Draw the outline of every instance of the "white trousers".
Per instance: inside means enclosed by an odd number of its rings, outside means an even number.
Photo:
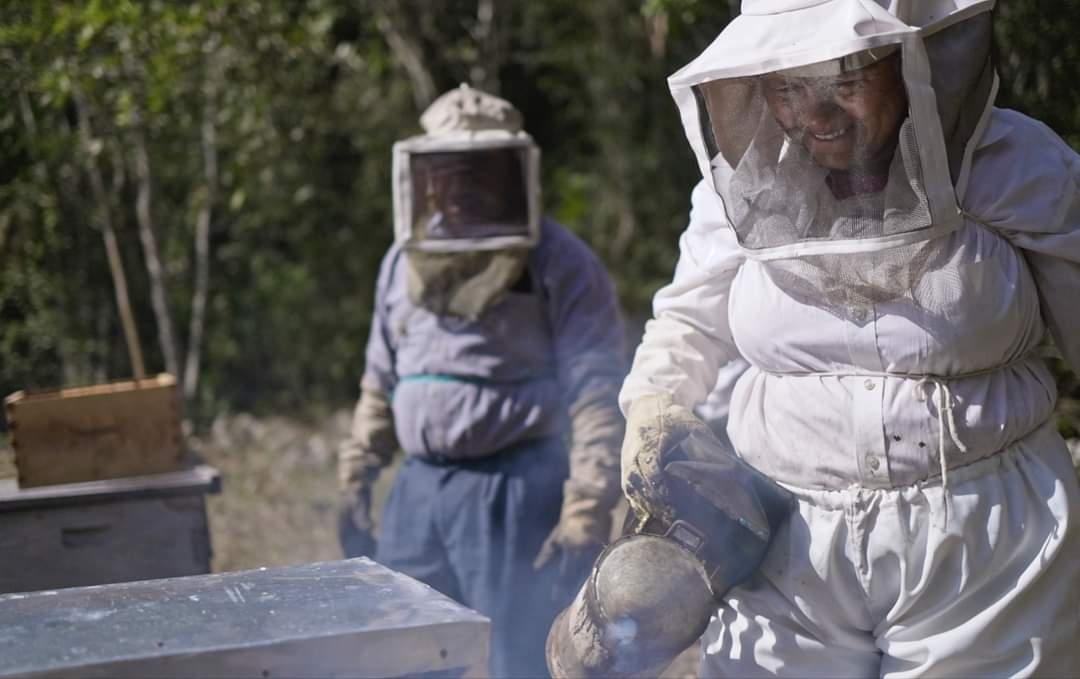
[[[945,492],[938,479],[903,488],[821,491],[792,488],[799,499],[798,511],[777,537],[758,577],[735,590],[714,617],[703,639],[701,677],[982,677],[999,676],[1080,677],[1080,489],[1066,445],[1049,424],[998,454],[950,471]]]

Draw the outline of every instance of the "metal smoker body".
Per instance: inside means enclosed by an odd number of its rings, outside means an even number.
[[[710,617],[727,591],[750,577],[763,561],[773,535],[794,508],[793,496],[722,447],[713,439],[692,435],[664,457],[672,460],[663,469],[673,498],[675,520],[669,522],[646,516],[635,524],[630,516],[631,532],[608,546],[597,560],[587,581],[568,608],[556,618],[548,637],[546,658],[553,677],[627,677],[654,676],[704,633]]]

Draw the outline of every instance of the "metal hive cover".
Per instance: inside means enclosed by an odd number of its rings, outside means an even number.
[[[487,657],[489,624],[487,619],[414,580],[363,558],[279,568],[0,596],[0,677],[281,677],[394,676],[484,665]]]

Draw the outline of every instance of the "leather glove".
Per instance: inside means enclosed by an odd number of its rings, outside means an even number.
[[[626,432],[621,451],[622,487],[639,525],[635,529],[639,529],[653,517],[669,523],[674,520],[674,507],[670,496],[671,491],[664,479],[663,469],[667,463],[674,461],[679,444],[691,434],[704,437],[721,449],[729,448],[717,439],[709,427],[688,409],[674,402],[667,392],[640,398],[632,403],[628,411]]]
[[[556,563],[555,581],[552,593],[552,600],[561,606],[568,605],[589,573],[594,562],[610,538],[612,521],[611,510],[599,499],[581,493],[572,480],[566,482],[563,505],[559,521],[543,544],[534,562],[534,569],[540,570],[552,562]]]
[[[352,481],[342,490],[341,503],[338,515],[338,530],[341,547],[346,559],[363,556],[374,557],[377,542],[374,536],[374,523],[371,516],[371,485],[357,481]]]
[[[339,540],[346,557],[373,556],[375,552],[374,524],[371,513],[371,491],[381,468],[387,465],[397,445],[389,394],[376,388],[362,387],[361,396],[356,406],[349,436],[343,442],[338,452],[338,476],[341,499],[338,517]]]

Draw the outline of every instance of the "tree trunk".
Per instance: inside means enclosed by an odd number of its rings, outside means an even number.
[[[167,371],[181,380],[179,357],[168,297],[164,271],[161,264],[160,251],[156,237],[152,206],[152,171],[141,113],[136,105],[132,114],[131,139],[135,174],[138,188],[135,209],[141,244],[150,284],[150,296],[158,333],[159,344]]]
[[[161,263],[152,212],[152,176],[150,162],[143,130],[138,123],[132,135],[135,170],[138,186],[136,202],[136,215],[143,252],[151,288],[151,302],[157,326],[159,342],[167,372],[179,377],[179,362],[164,273]]]
[[[109,199],[96,157],[96,151],[92,148],[93,134],[86,102],[76,90],[74,97],[81,140],[86,155],[87,171],[90,179],[92,191],[99,208],[102,231],[112,278],[115,296],[135,379],[145,379],[145,368],[140,344],[130,304],[125,273],[113,225]]]
[[[420,44],[402,29],[403,19],[397,11],[396,4],[383,2],[375,14],[375,25],[389,46],[395,58],[405,70],[410,80],[414,101],[419,112],[424,111],[437,95],[436,85],[433,77],[424,62],[423,53]]]
[[[201,129],[201,138],[204,172],[204,198],[196,219],[194,247],[195,273],[183,384],[183,396],[190,412],[195,400],[200,372],[200,360],[205,321],[205,313],[209,283],[209,236],[212,213],[218,186],[217,150],[215,121],[216,115],[216,87],[208,86],[205,93],[205,104]]]

